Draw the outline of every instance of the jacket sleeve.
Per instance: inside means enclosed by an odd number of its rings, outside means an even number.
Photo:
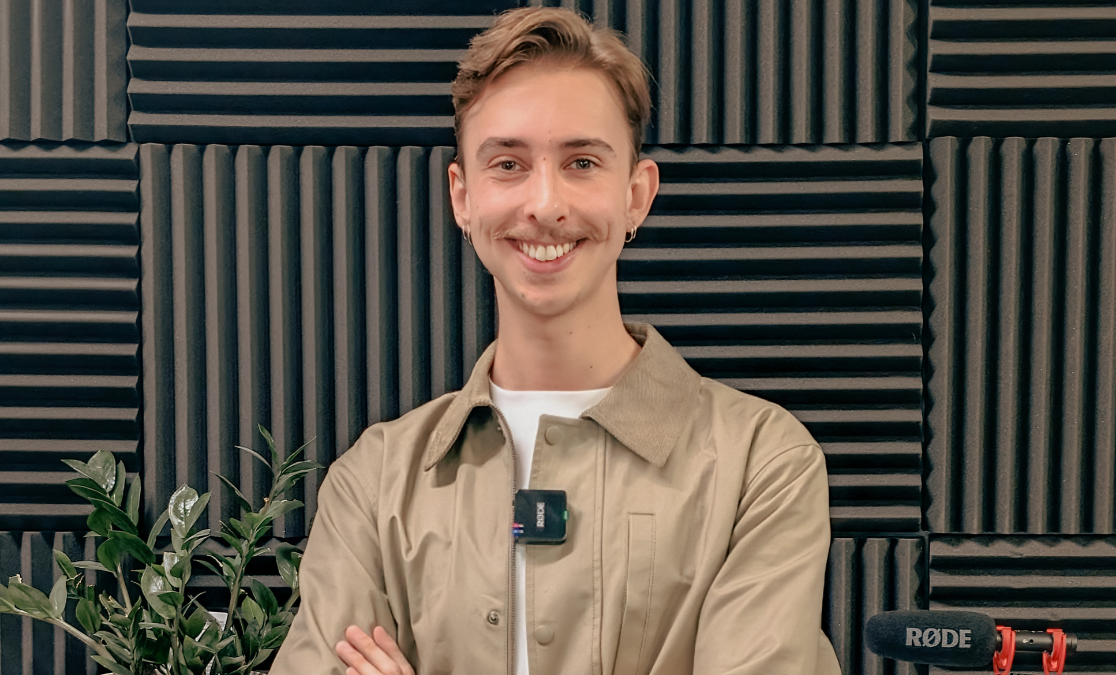
[[[824,457],[817,445],[799,445],[782,450],[746,477],[726,559],[711,585],[700,614],[696,642],[694,672],[712,675],[839,675],[839,668],[832,648],[820,628],[825,572],[830,540],[827,478]]]
[[[386,594],[376,508],[379,474],[381,440],[367,431],[349,452],[332,465],[318,493],[318,507],[300,567],[301,600],[292,627],[270,671],[272,675],[344,675],[346,668],[334,652],[334,645],[344,638],[344,630],[354,623],[369,633],[373,624],[382,626],[395,638],[397,631]]]

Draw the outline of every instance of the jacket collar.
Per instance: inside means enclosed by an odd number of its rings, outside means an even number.
[[[696,407],[700,377],[656,330],[648,324],[631,323],[624,326],[642,348],[604,399],[584,413],[581,417],[594,420],[624,445],[652,464],[662,467]],[[430,436],[423,458],[423,469],[430,470],[445,456],[460,434],[472,410],[479,407],[495,407],[490,397],[489,376],[497,345],[494,341],[480,357],[463,389],[455,396]]]

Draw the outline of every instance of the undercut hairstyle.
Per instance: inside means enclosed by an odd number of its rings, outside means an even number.
[[[582,15],[566,9],[533,7],[508,10],[499,15],[491,27],[473,38],[465,55],[458,65],[458,72],[451,89],[455,115],[455,134],[460,144],[463,117],[487,85],[517,65],[543,62],[566,67],[582,67],[602,72],[614,85],[630,128],[633,166],[639,160],[644,130],[650,115],[649,73],[643,62],[628,49],[619,33],[607,28],[594,28]]]

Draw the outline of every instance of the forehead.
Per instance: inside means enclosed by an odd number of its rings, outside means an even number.
[[[607,75],[593,69],[545,64],[527,64],[513,68],[486,86],[465,114],[461,126],[461,136],[458,140],[464,155],[470,157],[485,140],[493,137],[521,139],[526,147],[541,148],[550,146],[572,137],[596,137],[604,139],[619,153],[624,154],[630,133],[619,94]]]

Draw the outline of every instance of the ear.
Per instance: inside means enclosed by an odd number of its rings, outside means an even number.
[[[448,166],[449,190],[454,217],[457,224],[463,231],[467,231],[469,226],[468,214],[470,209],[463,168],[455,161]]]
[[[641,226],[647,215],[659,188],[659,167],[652,159],[642,159],[633,170],[629,188],[627,213],[628,221],[635,227]]]

